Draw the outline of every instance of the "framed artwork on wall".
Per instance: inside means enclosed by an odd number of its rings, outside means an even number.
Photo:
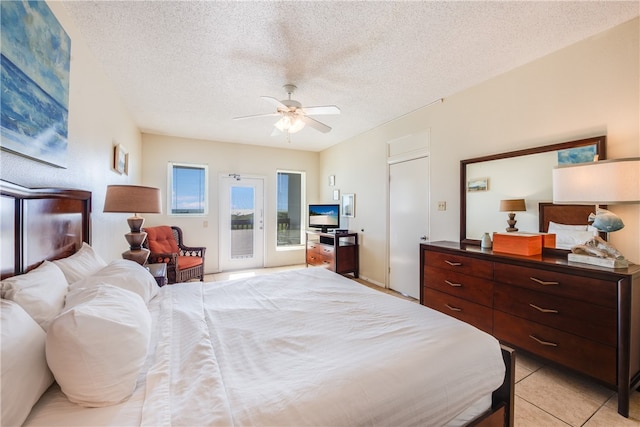
[[[476,178],[478,179],[473,179],[468,181],[467,186],[467,191],[470,192],[475,192],[488,191],[489,185],[489,178]]]
[[[2,16],[2,36],[0,69],[2,92],[0,99],[0,131],[2,142],[2,149],[58,167],[67,167],[69,81],[71,40],[45,2],[0,1],[0,16]]]
[[[342,216],[347,217],[355,217],[355,194],[344,194],[342,197]]]
[[[124,148],[119,144],[115,144],[113,150],[113,169],[117,172],[121,174],[128,173],[128,154]]]

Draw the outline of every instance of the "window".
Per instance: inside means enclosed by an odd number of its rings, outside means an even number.
[[[302,230],[304,222],[303,210],[304,192],[304,172],[278,171],[277,174],[277,248],[283,248],[302,245]]]
[[[170,215],[206,215],[208,212],[208,169],[207,165],[183,164],[170,162],[168,166],[168,211]]]

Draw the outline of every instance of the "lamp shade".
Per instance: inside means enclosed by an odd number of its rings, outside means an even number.
[[[158,188],[132,185],[109,185],[107,188],[104,207],[104,212],[141,213],[162,213],[160,191]]]
[[[552,177],[553,187],[553,203],[578,203],[615,204],[640,202],[640,158],[628,158],[593,162],[554,168]]]
[[[524,199],[511,199],[507,200],[500,200],[500,212],[509,212],[526,211],[526,205]]]

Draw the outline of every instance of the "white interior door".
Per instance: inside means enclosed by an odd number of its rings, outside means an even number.
[[[264,226],[263,179],[257,178],[245,178],[235,174],[220,177],[220,211],[219,215],[220,221],[219,251],[220,257],[219,263],[221,271],[235,270],[253,268],[260,268],[264,266]]]
[[[419,272],[419,243],[423,242],[428,238],[429,218],[429,160],[427,156],[397,163],[390,164],[390,181],[389,185],[390,219],[389,264],[389,288],[418,299],[420,294]]]

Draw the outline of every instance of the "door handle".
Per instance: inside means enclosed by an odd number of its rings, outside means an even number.
[[[421,241],[425,241],[427,240],[427,236],[425,235],[421,236],[420,239]]]

